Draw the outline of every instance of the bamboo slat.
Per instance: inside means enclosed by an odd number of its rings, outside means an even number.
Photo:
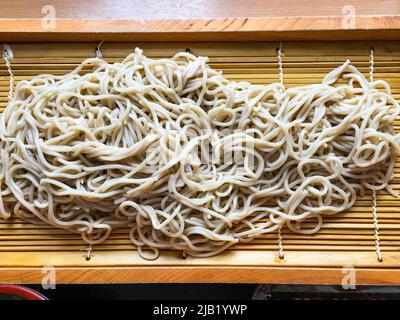
[[[199,259],[193,258],[182,259],[179,253],[165,250],[157,261],[146,261],[140,258],[130,242],[127,229],[116,230],[104,243],[94,246],[94,255],[88,262],[84,257],[87,246],[78,235],[48,226],[39,226],[14,218],[0,221],[0,282],[40,282],[42,266],[53,266],[57,268],[62,282],[70,283],[83,282],[135,282],[214,281],[324,283],[341,283],[342,266],[351,265],[359,269],[361,283],[400,283],[400,200],[384,191],[377,193],[378,214],[383,262],[378,262],[375,249],[371,191],[359,196],[354,207],[339,215],[327,217],[323,228],[315,235],[296,234],[286,229],[282,230],[285,259],[279,259],[277,233],[263,235],[251,242],[236,245],[217,257]],[[349,58],[365,76],[369,76],[369,52],[371,45],[375,51],[374,79],[384,79],[390,84],[396,99],[400,97],[400,42],[295,42],[283,44],[283,62],[284,82],[287,87],[314,83],[322,80],[325,74]],[[157,58],[173,56],[177,51],[190,49],[196,55],[208,56],[212,67],[219,69],[228,79],[268,84],[279,80],[276,51],[279,42],[214,43],[208,42],[147,43],[103,43],[102,52],[106,60],[112,62],[119,61],[137,47],[143,48],[146,55]],[[72,70],[84,59],[94,56],[97,43],[20,43],[11,45],[14,55],[11,64],[16,82],[43,73],[63,74]],[[7,105],[9,78],[4,59],[0,58],[0,111]],[[395,176],[391,186],[400,192],[400,158],[395,169]],[[400,118],[395,122],[395,130],[400,131]],[[312,227],[310,222],[304,226]]]

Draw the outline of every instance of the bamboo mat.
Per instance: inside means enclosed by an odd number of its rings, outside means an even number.
[[[282,233],[285,258],[280,260],[278,253],[278,238],[276,233],[263,235],[250,243],[235,245],[223,254],[207,259],[182,258],[180,253],[165,250],[157,261],[146,261],[140,258],[130,242],[127,229],[116,230],[105,242],[93,247],[93,257],[89,260],[84,259],[87,246],[78,235],[50,227],[36,226],[18,219],[0,220],[0,281],[23,282],[36,281],[38,277],[29,277],[29,270],[37,270],[45,265],[57,267],[65,272],[64,282],[133,281],[203,281],[287,282],[316,283],[338,282],[340,278],[331,279],[326,270],[333,270],[338,275],[342,266],[349,265],[371,271],[383,271],[375,274],[373,283],[384,283],[386,272],[396,271],[400,266],[400,200],[385,192],[379,192],[377,196],[379,231],[383,261],[379,262],[375,251],[372,197],[370,193],[358,197],[356,205],[345,213],[325,218],[323,228],[316,235],[298,235],[283,228]],[[348,59],[368,78],[370,63],[370,47],[374,48],[374,79],[385,79],[390,85],[395,98],[400,100],[400,42],[283,42],[283,64],[284,84],[289,87],[320,82],[327,73]],[[211,67],[221,70],[228,79],[263,84],[279,81],[277,50],[278,42],[199,43],[104,43],[101,47],[103,57],[110,62],[119,61],[137,47],[143,48],[146,55],[154,58],[169,57],[182,50],[189,50],[195,54],[209,57]],[[74,68],[85,58],[94,57],[97,43],[38,43],[26,44],[10,44],[14,54],[11,64],[15,83],[41,73],[64,74]],[[4,59],[0,59],[0,110],[7,105],[9,78]],[[400,192],[400,160],[398,161],[391,187]],[[257,270],[279,271],[279,277],[273,279],[264,273],[257,275]],[[85,276],[74,277],[70,271],[75,269],[83,272]],[[149,272],[155,267],[166,272],[161,278],[157,272]],[[113,269],[119,271],[108,278],[103,275]],[[121,269],[125,270],[142,271],[127,276]],[[395,277],[388,281],[400,282],[400,275]],[[395,124],[396,130],[400,130],[400,118]],[[222,273],[235,267],[236,273]],[[302,278],[300,274],[308,274],[311,278]],[[298,273],[287,276],[290,270]],[[184,269],[186,276],[177,271]]]

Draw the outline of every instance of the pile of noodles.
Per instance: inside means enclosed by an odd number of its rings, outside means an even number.
[[[7,218],[13,215],[34,223],[42,223],[79,233],[90,244],[102,243],[115,228],[129,228],[131,240],[142,256],[148,259],[157,258],[160,249],[183,250],[187,255],[203,257],[214,255],[236,243],[250,240],[265,233],[270,233],[285,225],[296,233],[314,233],[322,226],[322,216],[337,214],[354,205],[357,195],[368,190],[388,189],[393,194],[389,186],[399,148],[399,138],[391,128],[400,109],[385,80],[370,82],[348,61],[328,74],[320,84],[285,89],[282,84],[256,85],[227,81],[221,73],[207,66],[207,58],[180,53],[169,59],[149,59],[138,49],[121,62],[110,64],[99,58],[87,59],[72,72],[64,76],[42,75],[18,83],[14,95],[1,117],[0,130],[0,217]]]

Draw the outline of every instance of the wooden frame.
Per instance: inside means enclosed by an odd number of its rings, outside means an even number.
[[[44,229],[16,220],[0,221],[0,282],[25,283],[40,282],[43,276],[42,266],[53,267],[57,270],[57,283],[151,282],[246,282],[269,283],[340,284],[346,272],[343,267],[355,267],[357,284],[400,284],[400,226],[399,201],[386,194],[379,194],[378,199],[382,246],[384,259],[383,264],[376,259],[374,244],[370,194],[359,198],[355,208],[343,215],[329,219],[321,233],[310,238],[284,233],[284,244],[288,252],[283,260],[278,257],[276,234],[267,235],[261,242],[248,246],[237,246],[235,250],[207,259],[183,259],[175,252],[164,252],[157,261],[143,261],[129,243],[129,239],[118,234],[103,246],[96,246],[93,258],[87,262],[84,257],[85,245],[76,237],[54,229]],[[375,69],[376,77],[385,77],[391,84],[396,98],[400,98],[400,58],[397,54],[400,50],[400,42],[323,42],[293,42],[284,44],[284,83],[289,86],[313,82],[322,77],[331,68],[350,57],[365,75],[369,73],[369,47],[374,44],[376,59]],[[223,69],[227,77],[234,79],[246,79],[258,83],[278,81],[276,50],[278,42],[247,42],[245,47],[241,42],[216,43],[212,42],[136,43],[107,43],[102,44],[102,53],[107,60],[117,61],[133,50],[135,46],[141,47],[152,57],[172,56],[175,52],[189,48],[196,54],[209,56],[211,64]],[[11,63],[17,81],[42,72],[54,72],[65,73],[86,57],[92,57],[98,43],[19,43],[10,45],[15,53]],[[0,66],[0,108],[4,108],[7,101],[8,76],[3,62]],[[396,172],[393,188],[400,188],[400,165]],[[400,121],[396,121],[395,128],[400,130]]]
[[[332,222],[329,230],[316,239],[318,252],[292,251],[281,261],[271,241],[265,243],[265,252],[254,249],[239,250],[208,259],[180,259],[173,253],[166,254],[154,262],[143,262],[135,253],[126,249],[124,244],[117,244],[118,250],[96,253],[91,261],[84,261],[81,245],[38,251],[28,248],[0,250],[0,282],[17,283],[41,283],[43,276],[41,265],[54,267],[57,272],[57,283],[190,282],[292,283],[303,284],[340,284],[346,271],[343,266],[354,267],[356,271],[357,284],[400,284],[400,219],[398,202],[383,194],[379,199],[380,207],[379,216],[383,219],[382,230],[385,247],[383,264],[377,261],[373,247],[373,229],[369,222],[368,209],[369,201],[368,195],[360,200],[358,208],[344,217]],[[223,62],[224,55],[218,56],[224,47],[238,57],[246,57],[263,70],[274,69],[277,42],[261,43],[265,41],[320,40],[400,40],[400,16],[356,16],[356,29],[344,29],[342,23],[343,16],[332,16],[221,18],[177,20],[123,20],[63,19],[57,20],[57,30],[43,30],[40,19],[0,19],[0,42],[24,42],[12,45],[17,57],[11,62],[19,63],[21,70],[32,68],[32,73],[37,72],[47,63],[64,59],[67,65],[77,63],[84,57],[93,56],[96,43],[85,43],[89,41],[122,41],[126,44],[104,43],[103,51],[106,58],[117,59],[131,51],[135,44],[131,41],[148,41],[148,44],[140,44],[153,56],[169,55],[188,46],[197,54],[214,56]],[[292,85],[300,82],[308,77],[299,78],[296,71],[309,68],[317,59],[323,70],[333,65],[330,56],[340,61],[346,54],[355,58],[360,67],[368,73],[368,43],[347,43],[342,53],[342,44],[318,43],[304,43],[303,50],[295,43],[286,45],[284,61],[295,65],[298,58],[315,51],[314,55],[287,74],[285,80]],[[395,42],[379,45],[376,52],[378,61],[377,68],[380,77],[388,72],[395,87],[395,97],[400,98],[400,83],[397,79],[400,72],[400,53],[398,62],[395,54],[400,51],[400,44]],[[11,226],[0,224],[0,241],[13,241],[21,235],[27,238],[26,242],[33,241],[36,230],[12,221],[15,235],[2,232]],[[336,234],[337,248],[341,248],[340,236],[347,237],[349,254],[324,249],[329,236]],[[1,60],[0,67],[0,107],[4,107],[7,100],[5,92],[8,79]],[[60,41],[86,42],[65,45],[61,56],[56,44],[42,44],[38,47],[35,42],[55,42]],[[266,70],[264,79],[255,73],[251,75],[257,81],[273,81],[278,76]],[[226,43],[214,49],[212,43],[198,41],[232,41],[247,42],[243,49],[239,44]],[[352,235],[352,226],[359,223],[358,234]],[[292,238],[293,246],[301,244],[302,239]],[[353,244],[363,238],[368,245]],[[17,80],[27,76],[22,70]],[[322,54],[321,59],[315,58],[317,53]],[[393,67],[396,71],[387,71]],[[174,44],[166,43],[173,40]]]
[[[173,271],[168,267],[163,267],[109,268],[100,267],[96,268],[56,268],[56,280],[58,284],[68,284],[119,283],[257,283],[335,285],[341,285],[344,275],[348,274],[347,270],[335,268],[270,268],[264,267],[248,268],[246,273],[243,268],[233,267],[226,268],[198,267],[175,267]],[[388,285],[399,284],[399,270],[380,270],[364,268],[360,268],[356,270],[356,285]],[[2,283],[41,283],[46,272],[39,268],[11,268],[2,269],[0,279]]]
[[[68,19],[56,21],[56,29],[44,30],[40,19],[16,19],[0,20],[0,41],[6,42],[61,41],[189,41],[302,41],[319,40],[323,41],[332,40],[400,40],[400,16],[355,16],[354,28],[347,28],[343,23],[343,16],[317,17],[243,18],[180,20],[80,20]]]

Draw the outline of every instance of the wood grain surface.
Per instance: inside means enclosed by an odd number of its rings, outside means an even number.
[[[350,2],[346,0],[305,0],[301,1],[291,0],[256,0],[252,1],[240,0],[198,0],[186,1],[180,0],[142,1],[138,0],[78,1],[17,0],[13,1],[3,0],[0,4],[0,41],[105,41],[235,41],[252,40],[256,41],[275,40],[357,40],[400,39],[400,2],[396,0],[355,0]],[[55,24],[48,23],[48,18],[55,18]]]
[[[372,16],[391,16],[400,14],[400,3],[396,0],[300,0],[190,0],[162,0],[158,1],[148,0],[88,0],[84,1],[78,0],[37,0],[33,1],[25,0],[1,0],[0,20],[13,18],[22,19],[39,19],[44,16],[43,9],[50,5],[55,6],[57,19],[98,20],[159,20],[208,19],[271,17],[318,17],[341,16],[345,7],[350,5],[354,7],[357,15]]]
[[[173,267],[147,267],[127,268],[117,267],[113,268],[96,267],[62,268],[55,268],[55,277],[57,284],[78,284],[101,283],[255,283],[292,284],[310,284],[341,285],[345,275],[353,271],[357,285],[372,285],[376,284],[387,285],[399,284],[400,270],[391,269],[381,269],[383,270],[360,268],[351,269],[335,268],[303,268],[249,267],[245,269],[236,267]],[[0,279],[1,283],[17,283],[31,283],[41,283],[43,278],[47,273],[49,269],[35,268],[5,268],[1,270]]]

